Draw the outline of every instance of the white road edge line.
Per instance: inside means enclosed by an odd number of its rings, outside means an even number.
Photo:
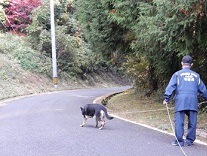
[[[63,91],[57,91],[51,92],[39,93],[28,95],[16,97],[3,100],[0,101],[0,106],[5,106],[5,102],[7,102],[23,98],[27,97],[31,97],[37,95],[51,94],[59,92],[65,92],[69,90],[65,90]],[[173,135],[175,134],[171,133],[164,131],[161,130],[147,125],[135,122],[136,121],[127,120],[129,119],[122,118],[113,114],[110,114],[113,116],[121,120],[125,120],[124,121],[139,125],[150,129],[154,130],[170,135],[175,136]],[[115,93],[110,93],[105,95],[104,95],[95,99],[93,102],[94,103],[100,103],[103,99],[104,98],[110,95],[114,94]],[[195,140],[196,143],[204,145],[206,145],[207,147],[207,143],[204,142],[199,140]],[[75,89],[78,90],[80,89]],[[72,89],[71,91],[73,91]]]
[[[109,114],[112,115],[114,117],[124,121],[132,123],[138,125],[151,129],[159,132],[174,136],[174,134],[172,133],[170,133],[166,131],[161,130],[157,128],[152,127],[148,125],[139,123],[137,122],[126,119],[113,114]],[[97,98],[92,102],[95,103],[101,103],[102,100],[106,97],[115,93],[110,93],[112,94],[107,94]],[[207,146],[207,143],[204,142],[196,139],[195,142],[199,144],[201,144]]]

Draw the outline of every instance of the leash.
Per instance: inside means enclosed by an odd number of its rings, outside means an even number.
[[[126,114],[137,113],[141,113],[154,112],[161,111],[165,111],[166,109],[156,109],[152,110],[148,110],[136,111],[122,112],[118,114]],[[207,101],[203,101],[203,102],[198,103],[198,108],[201,104],[202,105],[207,103]],[[167,106],[167,110],[171,110],[175,108],[173,107],[168,107]]]
[[[198,107],[203,104],[207,103],[207,101],[203,101],[203,102],[198,103]]]
[[[180,144],[175,134],[175,132],[172,121],[170,115],[169,111],[168,104],[165,104],[166,106],[167,111],[170,122],[171,126],[172,129],[177,142],[180,148],[184,155],[185,156],[187,156]]]
[[[154,112],[161,111],[166,111],[166,109],[156,109],[152,110],[148,110],[136,111],[129,111],[117,113],[120,114],[127,114],[140,113]],[[175,107],[171,107],[167,109],[172,110],[175,109],[173,108]]]

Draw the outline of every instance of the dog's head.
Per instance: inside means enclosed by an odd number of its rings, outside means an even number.
[[[80,107],[82,115],[85,117],[86,113],[84,108]]]

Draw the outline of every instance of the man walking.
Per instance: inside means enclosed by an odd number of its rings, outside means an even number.
[[[204,100],[207,100],[207,91],[205,86],[203,82],[200,78],[200,75],[190,69],[192,65],[192,57],[188,55],[187,55],[182,58],[182,69],[174,73],[170,80],[170,81],[165,91],[163,105],[165,105],[169,102],[171,97],[174,92],[175,94],[174,99],[175,103],[175,107],[174,109],[175,113],[174,116],[175,128],[175,132],[176,140],[171,144],[177,147],[180,143],[180,146],[184,146],[184,141],[183,137],[184,133],[184,123],[185,115],[189,116],[188,117],[188,129],[186,137],[186,144],[187,146],[191,146],[195,140],[196,138],[196,126],[197,122],[198,100],[198,93],[202,96]]]

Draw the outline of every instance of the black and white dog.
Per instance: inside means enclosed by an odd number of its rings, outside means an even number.
[[[110,117],[107,112],[107,110],[103,105],[99,104],[86,104],[83,108],[81,107],[80,106],[82,114],[84,118],[83,122],[84,123],[79,126],[83,127],[86,123],[88,117],[89,118],[95,117],[96,123],[96,125],[94,126],[98,127],[98,122],[101,122],[101,127],[98,129],[102,129],[105,125],[105,117],[110,120],[114,118],[112,117]]]

